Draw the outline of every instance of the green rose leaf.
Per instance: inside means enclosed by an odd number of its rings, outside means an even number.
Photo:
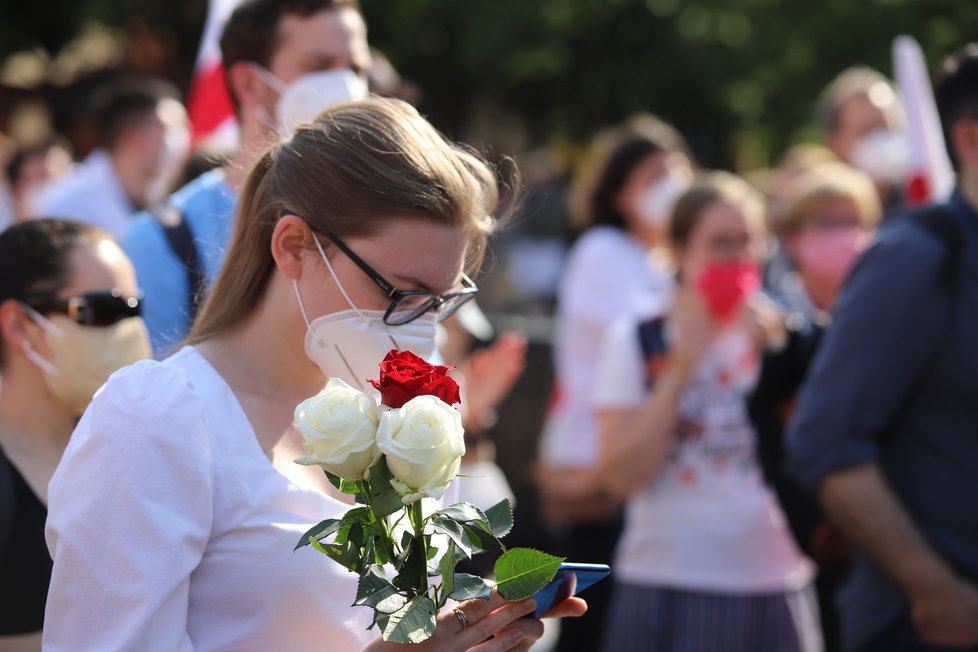
[[[403,590],[416,594],[420,593],[418,586],[426,586],[427,578],[427,561],[425,547],[419,544],[418,540],[411,538],[410,546],[406,550],[407,554],[393,581],[394,585]]]
[[[454,590],[449,596],[456,601],[463,601],[473,599],[489,599],[493,584],[481,577],[469,574],[461,573],[454,573],[454,580],[455,586]]]
[[[392,614],[404,607],[408,599],[398,591],[386,578],[381,565],[369,565],[361,576],[358,585],[356,599],[354,605],[370,607],[383,614]]]
[[[391,485],[391,475],[385,459],[382,459],[369,470],[370,484],[369,498],[376,518],[380,519],[395,513],[404,507],[400,497]]]
[[[508,499],[504,499],[486,510],[485,515],[488,520],[491,530],[497,539],[505,537],[511,530],[513,526],[513,511]]]
[[[507,551],[495,563],[494,570],[498,592],[504,599],[514,601],[529,597],[552,581],[563,559],[536,550],[524,548],[515,548]]]
[[[400,643],[420,643],[431,637],[434,632],[436,624],[435,616],[436,610],[434,602],[426,596],[418,596],[409,601],[404,607],[392,614],[378,615],[376,622],[381,629],[383,640]]]
[[[337,532],[344,524],[343,519],[327,519],[322,521],[304,533],[295,547],[294,551],[302,547],[309,545],[311,540],[320,541]]]
[[[455,546],[453,542],[449,542],[448,546],[439,563],[439,569],[442,580],[440,596],[437,605],[439,609],[444,606],[450,596],[455,590]]]
[[[310,540],[310,544],[316,549],[350,570],[359,573],[362,569],[362,558],[361,554],[364,544],[364,532],[363,525],[357,522],[344,522],[332,544],[322,544],[315,540]]]
[[[453,543],[456,549],[462,553],[468,558],[471,558],[474,552],[472,543],[466,535],[462,525],[451,519],[436,517],[430,523],[432,530],[436,533],[440,533],[446,535]]]
[[[453,520],[460,523],[464,523],[479,522],[484,524],[486,530],[490,532],[489,522],[485,513],[470,503],[463,502],[452,505],[439,511],[435,512],[434,516]]]
[[[467,538],[474,549],[481,551],[486,551],[500,549],[506,550],[502,543],[490,532],[483,528],[479,522],[462,524],[462,526]]]
[[[362,488],[359,482],[352,481],[341,478],[324,469],[324,472],[332,485],[344,494],[354,495],[362,493]]]

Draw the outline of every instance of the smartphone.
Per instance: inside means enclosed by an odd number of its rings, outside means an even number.
[[[567,563],[561,563],[553,581],[534,595],[537,605],[534,616],[538,618],[551,609],[555,605],[569,597],[577,595],[582,591],[605,578],[610,574],[610,566],[602,564]]]

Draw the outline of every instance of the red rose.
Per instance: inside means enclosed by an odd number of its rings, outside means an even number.
[[[460,403],[459,385],[448,374],[452,367],[432,365],[409,351],[399,351],[395,349],[390,351],[379,365],[381,370],[379,381],[370,380],[371,384],[381,393],[382,404],[393,409],[399,408],[413,398],[423,395],[432,395],[451,405]]]

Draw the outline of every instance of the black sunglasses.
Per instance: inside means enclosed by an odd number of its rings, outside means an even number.
[[[310,225],[310,229],[327,237],[370,278],[380,287],[391,301],[383,317],[384,324],[393,326],[406,324],[431,311],[435,312],[437,321],[443,321],[452,315],[463,305],[474,298],[478,291],[476,284],[464,273],[461,277],[462,289],[456,292],[440,295],[426,291],[407,291],[398,289],[361,258],[336,236],[327,231],[318,231]],[[282,216],[293,214],[283,210]]]
[[[118,288],[107,292],[95,292],[67,298],[50,295],[35,295],[26,299],[24,303],[41,314],[58,313],[64,314],[77,323],[88,326],[104,327],[112,325],[126,318],[141,316],[141,301],[139,297],[124,297]]]

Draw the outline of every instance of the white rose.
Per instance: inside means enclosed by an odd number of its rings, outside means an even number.
[[[459,412],[437,397],[430,395],[423,395],[411,399],[400,408],[382,412],[377,435],[377,445],[386,458],[392,477],[391,484],[400,495],[404,504],[408,505],[424,497],[440,498],[458,472],[461,459],[465,452],[464,433]]]
[[[381,454],[376,445],[376,437],[379,418],[377,405],[372,398],[348,385],[341,380],[332,378],[319,394],[304,401],[296,407],[294,415],[295,424],[303,435],[305,447],[311,454],[295,459],[297,463],[307,465],[319,465],[331,473],[347,480],[356,481],[363,479],[369,468],[379,460]]]

